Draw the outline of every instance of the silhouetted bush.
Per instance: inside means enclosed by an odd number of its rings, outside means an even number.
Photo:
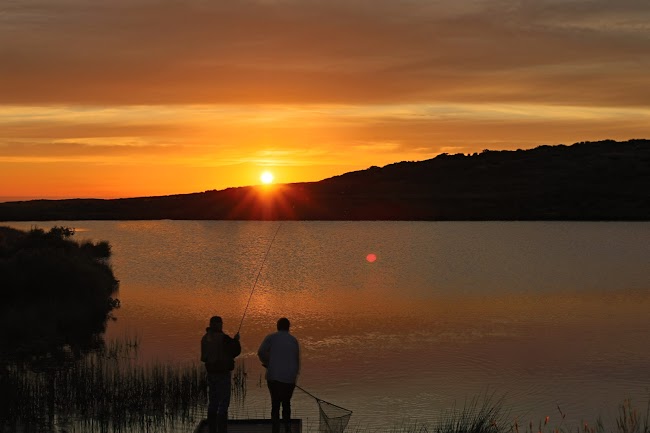
[[[112,297],[118,289],[118,283],[107,260],[110,256],[110,245],[106,242],[93,243],[88,241],[81,244],[71,240],[75,229],[56,227],[47,232],[41,229],[33,229],[27,232],[0,226],[0,295],[2,299],[0,306],[0,347],[4,352],[13,354],[47,352],[64,345],[83,346],[94,345],[97,340],[96,335],[104,331],[109,313],[120,304]]]
[[[109,243],[105,241],[102,241],[95,243],[89,241],[85,241],[80,246],[87,254],[98,259],[108,259],[111,254],[111,247]]]

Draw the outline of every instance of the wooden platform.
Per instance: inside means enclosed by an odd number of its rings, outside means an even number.
[[[271,433],[272,429],[272,423],[270,419],[239,419],[237,420],[228,420],[228,433]],[[291,419],[291,433],[302,433],[302,419]],[[193,433],[209,433],[207,420],[205,419],[199,423]],[[283,424],[281,427],[281,432],[284,433]]]

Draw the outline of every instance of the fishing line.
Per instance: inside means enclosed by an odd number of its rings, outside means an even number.
[[[320,416],[319,431],[326,433],[343,433],[347,425],[352,414],[352,411],[336,405],[321,399],[296,384],[295,387],[314,399],[317,403]],[[281,221],[268,247],[252,288],[237,332],[238,335],[242,326],[258,281],[275,239],[282,225]]]
[[[281,221],[268,247],[262,263],[259,270],[254,283],[246,305],[237,333],[241,330],[242,325],[248,309],[259,278],[271,248],[278,233],[282,225],[283,221]]]

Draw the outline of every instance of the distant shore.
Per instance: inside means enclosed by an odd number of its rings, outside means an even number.
[[[180,220],[305,220],[498,221],[650,221],[650,140],[638,139],[624,142],[608,141],[576,143],[570,146],[540,146],[534,149],[510,151],[485,151],[469,155],[441,155],[426,161],[397,163],[344,174],[317,182],[285,184],[262,187],[243,187],[175,195],[117,199],[88,199],[40,200],[0,203],[0,221],[139,220],[175,219]]]

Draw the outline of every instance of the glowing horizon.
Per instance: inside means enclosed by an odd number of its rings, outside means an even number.
[[[414,0],[404,4],[381,0],[369,4],[332,0],[266,2],[254,0],[225,4],[195,0],[179,3],[117,0],[106,5],[84,0],[49,3],[28,0],[3,6],[0,30],[0,197],[62,198],[85,197],[106,198],[177,194],[258,184],[261,171],[271,171],[284,183],[316,181],[343,173],[406,160],[421,161],[443,153],[474,153],[485,149],[502,150],[608,139],[650,138],[650,85],[647,32],[650,4],[638,1],[619,3],[541,0],[536,3],[475,1]]]

